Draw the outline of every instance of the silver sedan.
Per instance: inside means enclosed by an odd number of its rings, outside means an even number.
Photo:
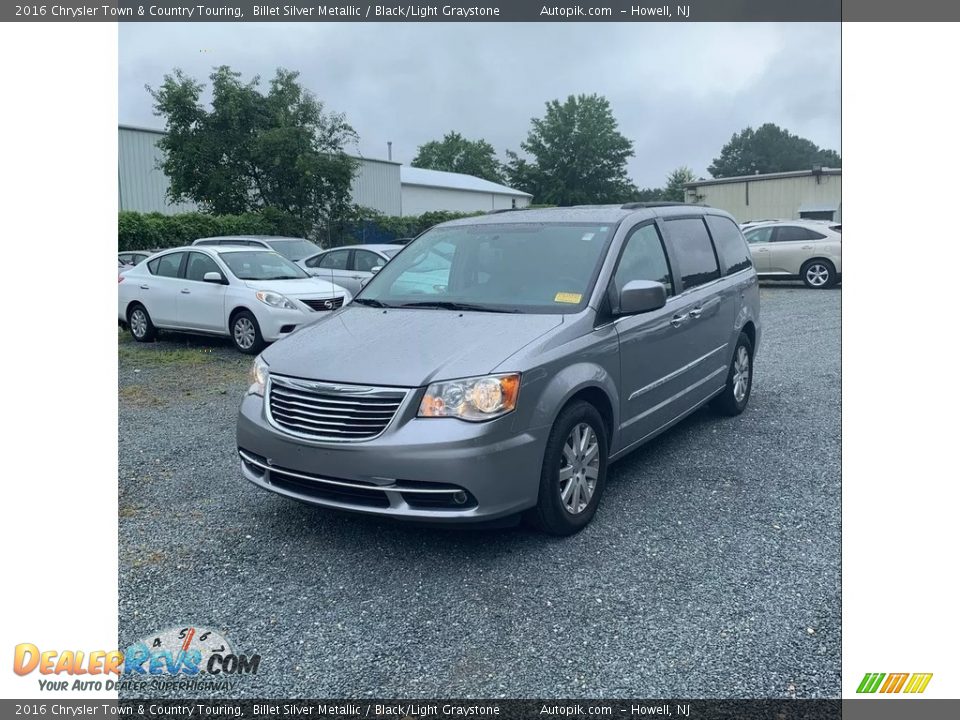
[[[368,244],[338,247],[313,255],[297,262],[307,273],[333,283],[347,289],[354,296],[367,281],[405,246],[394,244]]]

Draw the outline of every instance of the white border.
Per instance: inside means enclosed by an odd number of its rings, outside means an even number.
[[[3,332],[3,495],[0,518],[3,536],[4,620],[0,625],[0,693],[3,697],[92,699],[117,696],[108,692],[40,693],[38,671],[22,678],[12,673],[14,645],[29,641],[44,650],[115,650],[117,642],[117,384],[115,315],[117,184],[117,26],[111,23],[0,23],[0,65],[3,69],[3,109],[0,113],[0,195],[2,208],[3,278],[2,326]]]
[[[960,160],[958,97],[952,79],[960,65],[960,37],[954,24],[844,23],[842,30],[843,76],[844,245],[843,332],[843,695],[852,698],[865,672],[933,672],[934,676],[921,698],[960,698],[958,562],[960,497],[956,455],[960,442],[957,429],[960,304],[960,237],[956,230],[955,189]]]

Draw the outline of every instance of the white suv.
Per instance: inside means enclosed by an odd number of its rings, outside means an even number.
[[[743,229],[744,235],[749,245],[757,275],[764,280],[786,279],[790,280],[801,279],[809,288],[822,289],[835,285],[841,279],[841,223],[809,220],[763,222]]]

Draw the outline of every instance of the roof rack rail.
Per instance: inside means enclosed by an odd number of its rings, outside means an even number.
[[[688,203],[676,201],[654,201],[650,202],[632,202],[621,205],[621,209],[641,209],[646,208],[669,207],[678,206],[693,205],[692,203]],[[705,207],[702,205],[695,205],[699,207]]]

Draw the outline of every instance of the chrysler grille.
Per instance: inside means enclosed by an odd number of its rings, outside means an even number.
[[[270,375],[269,380],[269,418],[275,426],[290,434],[313,439],[343,441],[370,440],[382,433],[393,419],[406,395],[406,391],[401,389],[327,383]]]

